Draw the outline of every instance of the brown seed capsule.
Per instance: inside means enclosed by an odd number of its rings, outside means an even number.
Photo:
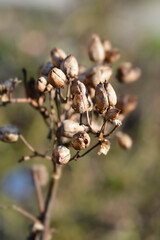
[[[46,62],[48,63],[45,63],[41,66],[39,71],[39,75],[44,75],[48,76],[49,71],[54,67],[52,63],[50,62]]]
[[[109,106],[115,106],[117,102],[117,97],[115,92],[111,84],[109,83],[104,83],[105,88],[107,92],[109,104]]]
[[[59,145],[55,150],[54,148],[53,155],[53,161],[61,165],[63,165],[69,162],[71,156],[70,154],[70,150],[66,147],[62,145]]]
[[[96,108],[101,112],[99,113],[103,113],[109,106],[108,96],[105,88],[103,83],[100,82],[97,86],[95,90],[95,102]]]
[[[116,108],[111,108],[110,110],[109,108],[105,115],[105,120],[112,120],[117,118],[120,112],[120,110]]]
[[[103,41],[103,45],[105,52],[106,52],[112,49],[112,46],[110,41],[106,39],[106,40]]]
[[[112,68],[107,65],[97,65],[93,67],[86,72],[85,76],[86,80],[85,80],[87,84],[91,85],[94,89],[101,81],[103,83],[104,81],[108,81],[110,78],[112,74]]]
[[[92,37],[91,41],[88,48],[88,52],[90,60],[96,62],[101,62],[103,61],[105,57],[105,53],[104,50],[103,45],[98,35],[94,34]]]
[[[106,50],[105,57],[105,61],[107,61],[109,63],[113,63],[119,59],[120,58],[120,54],[118,49],[112,49],[107,51]]]
[[[80,125],[79,123],[72,120],[64,120],[61,125],[60,128],[60,132],[61,136],[70,137],[68,138],[74,137],[72,136],[78,132],[83,131],[84,131],[88,129],[89,128],[84,125]]]
[[[137,80],[138,80],[138,79],[141,75],[141,70],[138,68],[132,68],[132,64],[130,62],[126,62],[122,64],[121,65],[117,70],[117,74],[116,76],[119,81],[119,82],[126,83],[131,83]]]
[[[90,107],[88,99],[86,95],[84,94],[76,94],[73,99],[72,108],[73,108],[75,112],[81,113],[81,114],[87,111],[89,111],[89,107]]]
[[[12,143],[18,141],[19,137],[19,131],[17,127],[10,125],[5,125],[7,126],[0,127],[0,140],[8,143]]]
[[[62,62],[60,66],[61,70],[65,73],[68,78],[73,78],[77,77],[79,71],[77,59],[76,61],[76,58],[72,55],[71,54],[65,58]]]
[[[121,110],[121,114],[126,115],[130,113],[135,110],[135,109],[137,105],[137,97],[134,95],[127,95],[123,96],[119,98],[118,99],[118,103],[117,101],[116,107]]]
[[[51,56],[52,62],[54,66],[59,68],[61,63],[66,57],[67,55],[66,54],[62,49],[58,48],[53,48],[51,51]]]
[[[67,80],[65,74],[62,72],[63,71],[55,67],[49,72],[48,77],[49,83],[54,87],[56,88],[60,88],[64,86],[64,85]]]
[[[88,92],[85,85],[80,81],[78,80],[74,80],[72,83],[71,89],[71,93],[74,97],[75,94],[80,94],[81,93],[86,95],[87,93],[88,95]]]
[[[132,146],[132,142],[133,144],[131,137],[129,135],[119,131],[120,132],[116,132],[118,133],[116,134],[119,145],[123,148],[127,150],[129,150]]]
[[[112,145],[109,143],[111,142],[106,139],[102,140],[104,141],[101,141],[99,150],[98,155],[105,154],[103,155],[107,155],[107,154],[110,149],[110,145]]]
[[[32,168],[33,173],[35,173],[38,179],[39,184],[42,186],[46,186],[46,185],[48,181],[48,173],[45,166],[41,164],[34,164]]]
[[[72,139],[72,145],[74,149],[79,150],[84,150],[84,149],[89,147],[90,143],[90,139],[89,135],[85,132],[79,132],[75,134]]]
[[[38,91],[43,92],[46,90],[47,85],[48,81],[48,77],[44,75],[42,76],[40,76],[37,81],[36,83],[36,87]]]

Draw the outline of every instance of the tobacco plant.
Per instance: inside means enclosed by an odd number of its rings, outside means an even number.
[[[0,127],[0,140],[10,144],[16,142],[20,139],[24,143],[31,153],[30,155],[24,156],[19,160],[20,163],[35,158],[43,158],[49,161],[53,170],[48,183],[47,171],[44,165],[37,164],[33,164],[32,170],[39,208],[39,216],[34,216],[17,205],[7,206],[0,206],[4,209],[14,209],[30,219],[33,223],[27,240],[31,240],[36,239],[47,240],[51,239],[53,233],[58,231],[50,225],[53,203],[55,196],[59,179],[60,179],[64,165],[69,164],[73,161],[78,161],[95,149],[99,155],[102,154],[107,155],[111,144],[109,139],[117,128],[121,126],[126,116],[136,108],[137,102],[136,96],[132,95],[126,95],[118,97],[110,81],[113,74],[112,66],[120,57],[119,49],[113,48],[109,40],[102,41],[98,35],[94,34],[92,37],[88,47],[88,54],[90,59],[94,64],[91,68],[87,69],[86,67],[79,65],[77,60],[72,54],[68,55],[60,48],[53,48],[51,51],[51,61],[44,64],[39,68],[37,78],[32,78],[28,79],[27,70],[23,68],[23,73],[24,79],[21,81],[16,78],[8,80],[0,84],[0,105],[6,108],[8,104],[21,103],[27,103],[37,111],[39,112],[48,128],[47,138],[52,142],[52,154],[48,155],[33,147],[25,138],[16,126],[9,125]],[[115,78],[121,83],[130,83],[135,81],[140,77],[141,73],[140,69],[132,67],[132,63],[125,62],[120,65],[116,71]],[[116,138],[121,147],[126,149],[130,149],[132,145],[132,139],[125,133],[119,130],[116,134]],[[23,83],[26,95],[24,98],[13,97],[14,90],[21,82]],[[42,193],[42,186],[49,187],[45,199]],[[71,149],[75,149],[75,154],[71,154]]]

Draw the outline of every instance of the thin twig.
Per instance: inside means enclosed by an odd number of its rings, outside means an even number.
[[[33,168],[32,170],[34,183],[35,185],[36,193],[39,206],[40,212],[41,213],[45,212],[44,211],[44,202],[42,192],[41,186],[39,180],[37,173]]]
[[[31,214],[25,210],[20,207],[16,205],[7,206],[3,205],[0,205],[0,208],[4,210],[10,210],[8,209],[14,210],[20,213],[24,216],[33,221],[33,222],[37,222],[41,224],[42,225],[41,221]]]

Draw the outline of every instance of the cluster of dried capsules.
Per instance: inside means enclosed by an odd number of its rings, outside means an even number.
[[[115,129],[120,126],[125,117],[136,108],[137,100],[134,95],[126,95],[118,98],[114,89],[110,81],[113,72],[112,68],[112,64],[121,58],[118,50],[113,48],[109,40],[102,41],[98,35],[94,34],[91,39],[88,49],[88,53],[90,60],[94,62],[94,66],[88,69],[83,66],[79,65],[77,59],[72,55],[67,55],[61,48],[54,48],[51,52],[51,61],[44,64],[39,70],[39,75],[37,79],[31,78],[28,82],[26,79],[26,73],[24,78],[25,82],[26,95],[26,99],[33,107],[39,111],[48,123],[50,128],[49,137],[54,140],[53,152],[52,157],[54,163],[61,164],[65,164],[72,160],[78,159],[84,156],[85,154],[80,155],[80,151],[87,149],[86,154],[95,147],[99,146],[98,154],[107,154],[110,147],[110,142],[108,139]],[[140,68],[133,68],[131,63],[125,62],[118,67],[115,76],[120,83],[130,83],[135,81],[140,77],[141,73]],[[18,80],[11,80],[0,85],[0,93],[1,101],[3,105],[14,102],[23,102],[22,99],[13,99],[12,94]],[[18,140],[19,132],[17,128],[10,126],[0,127],[0,139],[6,142],[14,142]],[[119,144],[126,149],[130,149],[132,145],[132,140],[128,135],[119,131],[116,135]],[[72,147],[77,151],[75,155],[71,156],[70,148]],[[48,108],[46,99],[47,93],[49,96],[50,109]],[[97,138],[97,142],[89,148],[91,144]],[[91,134],[96,137],[91,140]]]

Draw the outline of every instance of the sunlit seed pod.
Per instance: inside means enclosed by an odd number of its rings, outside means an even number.
[[[103,83],[99,83],[95,89],[95,105],[97,109],[98,109],[100,113],[103,113],[109,106],[108,96],[105,88]]]
[[[131,149],[133,143],[131,137],[129,135],[119,131],[120,132],[117,132],[116,136],[119,144],[121,147],[127,150]]]
[[[69,161],[71,156],[70,151],[68,148],[62,145],[60,145],[55,149],[53,151],[53,161],[61,165],[67,164]]]
[[[85,132],[79,132],[75,134],[72,139],[72,145],[75,150],[83,150],[89,147],[90,143],[90,136]]]
[[[48,74],[53,67],[54,67],[52,63],[50,62],[46,62],[48,63],[45,63],[41,66],[39,71],[39,75],[44,75],[48,76]]]
[[[106,39],[107,40],[105,40],[102,42],[104,50],[106,51],[104,52],[111,50],[112,48],[111,42],[110,41]]]
[[[62,49],[58,48],[53,48],[51,51],[51,56],[52,62],[54,66],[59,68],[61,63],[66,57],[67,55],[66,54]]]
[[[80,125],[79,123],[72,120],[64,120],[61,125],[60,128],[60,132],[61,136],[68,137],[68,138],[72,138],[74,134],[78,133],[77,132],[89,130],[87,129],[89,128],[84,125]]]
[[[19,129],[15,126],[9,125],[5,125],[7,126],[0,127],[0,140],[5,142],[10,143],[17,142],[19,138]]]
[[[37,90],[41,92],[43,92],[47,89],[46,88],[48,81],[48,77],[44,75],[42,76],[41,76],[37,79],[36,86]]]
[[[109,81],[110,78],[112,74],[112,70],[110,66],[106,65],[97,65],[93,67],[87,71],[85,75],[86,79],[86,83],[87,83],[93,87],[94,88],[101,82]]]
[[[117,102],[117,96],[115,91],[110,83],[104,83],[104,84],[108,97],[109,106],[115,106]]]
[[[105,61],[107,61],[109,63],[113,63],[117,61],[120,57],[120,54],[118,49],[112,49],[107,51],[106,50],[105,57]]]
[[[116,76],[119,81],[119,82],[126,83],[131,83],[137,80],[138,80],[141,75],[141,71],[140,69],[136,67],[137,68],[132,68],[132,64],[129,62],[124,62],[126,63],[121,64],[119,68],[117,70],[117,74]]]
[[[40,185],[41,186],[46,186],[46,185],[48,181],[48,174],[47,170],[45,166],[41,164],[34,164],[32,168],[32,170],[36,175],[37,173],[38,182]]]
[[[137,106],[137,97],[134,95],[125,95],[120,97],[119,97],[117,102],[116,107],[121,110],[121,114],[126,115],[127,115],[133,111],[134,111]]]
[[[53,67],[55,68],[51,69],[48,75],[48,79],[50,84],[54,87],[56,88],[60,88],[64,86],[67,80],[67,79],[65,75],[62,70],[57,68],[58,67]]]
[[[98,35],[94,34],[92,37],[91,41],[88,48],[88,52],[90,60],[96,62],[103,62],[104,58],[105,58],[105,54],[104,50],[103,45]]]
[[[98,155],[105,154],[103,155],[107,155],[107,154],[110,149],[110,145],[112,145],[109,143],[111,142],[106,139],[102,140],[104,141],[101,141],[99,150]]]
[[[79,80],[76,80],[72,81],[71,89],[71,93],[74,97],[75,94],[80,94],[81,93],[87,95],[88,93],[88,92],[85,85],[80,81]]]
[[[65,73],[68,78],[76,78],[78,75],[79,70],[78,63],[76,59],[73,55],[70,54],[70,55],[65,58],[62,62],[60,66],[61,70]]]
[[[90,108],[89,103],[87,97],[85,94],[76,94],[73,99],[72,105],[72,109],[73,108],[75,112],[81,113],[81,114],[89,110],[89,106]]]
[[[112,120],[117,118],[120,112],[120,110],[116,108],[112,108],[108,109],[108,110],[105,115],[105,119],[108,120]]]

